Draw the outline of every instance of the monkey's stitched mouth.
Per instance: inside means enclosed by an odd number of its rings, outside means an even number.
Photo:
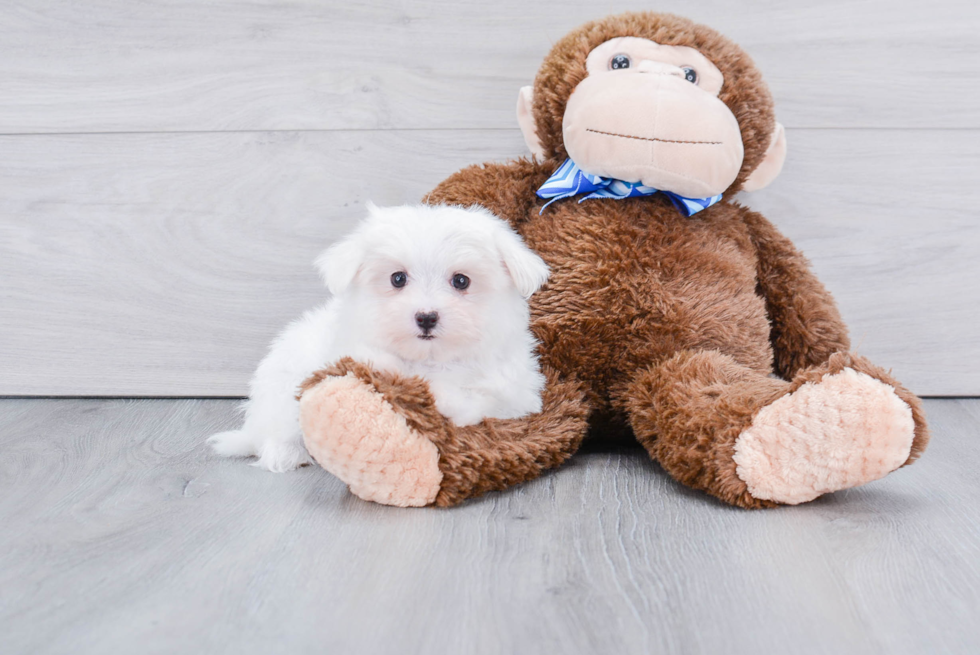
[[[586,128],[586,131],[602,135],[648,141],[679,144],[715,145],[723,145],[723,142],[705,141],[670,140],[651,137],[644,137],[607,132]]]

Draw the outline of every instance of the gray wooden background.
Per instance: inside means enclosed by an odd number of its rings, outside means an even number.
[[[317,253],[358,220],[368,199],[380,204],[411,202],[461,165],[525,154],[513,114],[517,95],[555,39],[585,20],[626,9],[673,10],[714,26],[741,43],[753,55],[769,81],[788,132],[790,156],[783,174],[769,189],[744,197],[798,243],[839,300],[860,352],[891,368],[920,395],[980,395],[980,8],[974,0],[738,3],[707,0],[628,2],[502,0],[486,3],[381,0],[363,4],[307,0],[248,2],[7,0],[0,5],[0,395],[240,396],[269,339],[286,321],[326,296],[310,264]]]

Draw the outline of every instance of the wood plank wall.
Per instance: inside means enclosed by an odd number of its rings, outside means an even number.
[[[757,61],[772,88],[791,148],[784,174],[769,188],[742,199],[768,216],[804,250],[841,305],[859,351],[890,368],[920,395],[980,395],[980,92],[980,5],[968,0],[851,2],[771,0],[752,4],[695,0],[647,3],[504,1],[484,3],[379,0],[374,3],[114,0],[86,3],[25,0],[0,4],[0,395],[244,396],[247,380],[270,339],[287,320],[326,297],[310,261],[361,216],[367,199],[382,204],[412,202],[459,166],[526,154],[513,114],[518,87],[529,83],[552,42],[583,21],[623,10],[652,9],[677,12],[716,27],[743,45]]]

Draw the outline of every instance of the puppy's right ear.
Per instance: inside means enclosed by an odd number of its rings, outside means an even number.
[[[498,224],[494,237],[494,241],[502,260],[516,287],[524,298],[528,298],[546,282],[549,276],[549,268],[540,256],[533,252],[513,230],[508,227],[499,219],[494,218]]]
[[[334,244],[326,250],[316,259],[315,264],[332,295],[337,296],[344,292],[350,285],[362,264],[365,256],[365,252],[356,233]]]

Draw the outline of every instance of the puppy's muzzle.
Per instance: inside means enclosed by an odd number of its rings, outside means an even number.
[[[418,312],[415,316],[415,320],[418,327],[422,330],[422,334],[418,335],[418,338],[426,340],[434,339],[434,335],[431,334],[432,330],[436,327],[439,317],[437,312]]]

